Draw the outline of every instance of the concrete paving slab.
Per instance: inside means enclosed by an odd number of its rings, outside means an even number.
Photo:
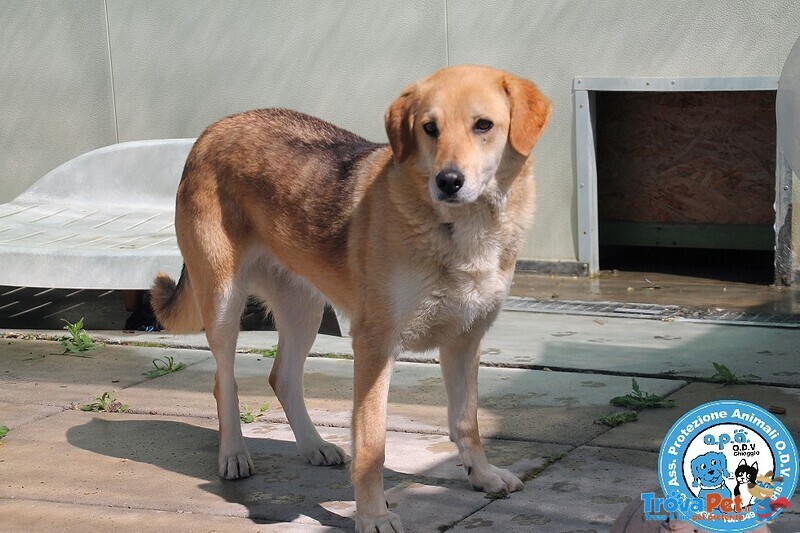
[[[64,410],[63,406],[56,405],[13,403],[0,401],[0,426],[4,425],[11,429],[13,429],[34,421],[39,420],[53,414]]]
[[[479,373],[479,421],[484,436],[579,445],[608,430],[592,421],[617,410],[607,403],[612,397],[631,392],[631,378],[502,368],[482,368]],[[446,397],[439,365],[400,362],[395,365],[389,397],[389,428],[393,430],[443,434],[447,433]],[[117,396],[136,412],[210,417],[216,415],[214,400],[210,393],[213,386],[214,362],[206,359],[186,369],[121,391]],[[349,360],[315,358],[307,360],[305,378],[307,406],[315,424],[326,426],[349,426],[352,403],[353,362]],[[273,360],[251,354],[237,356],[236,370],[239,386],[240,403],[256,409],[266,401],[270,407],[263,419],[284,423],[283,412],[267,381]],[[684,384],[678,381],[641,378],[640,383],[646,390],[659,394],[668,394]]]
[[[327,533],[344,530],[337,528],[307,524],[280,523],[276,524],[260,524],[251,519],[190,513],[174,513],[163,511],[105,507],[100,505],[67,504],[26,500],[16,501],[0,500],[0,523],[5,533],[29,533],[33,531],[102,531],[154,533],[162,533],[166,531],[234,533]]]
[[[2,339],[0,343],[0,401],[29,405],[33,404],[66,407],[73,403],[85,402],[107,391],[124,388],[148,380],[142,373],[153,368],[152,360],[171,354],[162,348],[154,348],[108,345],[86,352],[86,357],[63,355],[60,344],[56,342]],[[181,356],[187,366],[211,357],[208,351],[187,352]]]
[[[768,526],[771,533],[796,533],[800,532],[800,515],[792,512],[788,513],[784,512],[781,516]],[[793,506],[797,506],[798,499],[793,497],[792,502]]]
[[[166,332],[125,332],[105,330],[91,332],[93,336],[106,342],[126,344],[155,344],[181,348],[208,349],[208,343],[204,333],[196,333],[177,335]],[[240,331],[237,345],[239,350],[265,350],[278,345],[278,331]],[[310,350],[312,355],[337,354],[352,355],[353,351],[351,338],[319,334]],[[51,335],[55,332],[45,330],[37,331],[31,333],[43,335]]]
[[[550,466],[526,484],[525,490],[505,500],[494,501],[453,528],[452,532],[481,531],[526,532],[607,532],[620,513],[630,502],[640,498],[641,493],[658,486],[656,470],[657,454],[635,451],[583,446],[571,452]]]
[[[705,377],[714,373],[712,362],[721,362],[741,374],[756,374],[768,383],[800,385],[800,358],[789,357],[800,343],[800,329],[737,326],[694,322],[545,314],[524,312],[503,311],[485,337],[483,363],[491,365],[506,365],[524,367],[545,367],[656,375],[661,374],[691,377]],[[122,334],[118,332],[98,332],[98,336],[118,341],[150,341],[183,346],[208,347],[203,334],[178,336],[161,333]],[[312,349],[314,353],[352,353],[350,339],[319,334]],[[263,349],[277,344],[277,332],[242,332],[238,347],[246,349]],[[435,352],[421,354],[403,353],[400,359],[410,361],[428,361],[437,359]]]
[[[64,505],[93,506],[126,511],[162,512],[242,518],[257,522],[289,522],[297,524],[351,529],[354,506],[347,467],[311,467],[298,457],[287,425],[256,423],[243,426],[258,474],[248,479],[234,482],[219,479],[216,472],[217,436],[213,419],[122,414],[95,414],[67,411],[17,429],[6,437],[0,461],[0,503],[43,501]],[[446,437],[389,432],[386,469],[387,498],[404,519],[409,531],[434,531],[441,525],[451,524],[485,506],[484,494],[472,491],[458,462],[456,451]],[[524,442],[490,442],[486,445],[494,451],[496,462],[522,476],[544,464],[548,457],[566,452],[570,447]],[[347,447],[348,429],[326,428],[322,434]],[[21,528],[28,522],[25,510],[10,521]],[[34,508],[31,519],[47,520]]]
[[[679,418],[692,409],[704,403],[716,400],[733,399],[750,402],[765,408],[774,405],[786,408],[786,415],[775,415],[787,428],[797,443],[800,443],[800,389],[795,389],[754,385],[742,385],[726,386],[704,383],[692,383],[670,395],[669,398],[675,400],[677,408],[640,411],[638,421],[622,425],[600,435],[590,443],[594,445],[621,448],[628,448],[654,452],[658,452],[662,440],[670,428]]]
[[[574,368],[645,374],[667,373],[681,376],[704,377],[714,373],[712,361],[721,362],[742,374],[752,373],[761,376],[764,381],[791,384],[800,384],[800,359],[791,356],[800,344],[800,329],[737,326],[676,321],[537,314],[522,312],[503,312],[484,340],[485,361],[500,360],[517,364],[542,365],[557,368]]]
[[[775,524],[779,524],[781,527],[775,527],[771,526],[773,533],[796,533],[800,532],[800,509],[797,508],[800,504],[800,494],[796,494],[791,500],[792,507],[786,510],[780,515],[779,519],[775,520]]]
[[[396,364],[391,391],[388,440],[386,477],[389,503],[401,515],[409,531],[434,531],[440,527],[502,531],[606,531],[628,501],[657,486],[655,459],[660,441],[674,421],[691,408],[712,399],[733,398],[788,408],[783,420],[797,441],[800,434],[800,388],[754,385],[730,387],[668,379],[636,378],[644,390],[677,399],[677,409],[642,412],[639,422],[610,430],[591,422],[618,409],[608,405],[609,398],[630,392],[630,376],[675,371],[707,376],[713,372],[710,361],[719,361],[741,374],[751,373],[792,386],[800,385],[800,360],[794,356],[797,339],[791,330],[504,312],[484,344],[484,362],[512,368],[485,367],[480,371],[481,421],[484,436],[506,438],[486,442],[490,459],[524,476],[563,452],[568,454],[529,481],[524,491],[493,503],[469,489],[453,447],[446,437],[446,399],[438,365],[403,362]],[[273,360],[252,353],[237,357],[241,401],[256,410],[266,400],[271,406],[261,420],[244,428],[260,475],[235,484],[219,480],[216,474],[217,426],[212,388],[214,365],[210,351],[141,346],[107,346],[87,360],[61,356],[58,343],[3,338],[0,342],[0,423],[14,427],[0,447],[0,524],[32,502],[47,502],[79,526],[114,520],[114,529],[126,530],[132,512],[163,519],[164,529],[190,529],[194,516],[218,529],[261,528],[278,521],[319,530],[352,529],[352,490],[346,469],[311,467],[300,460],[281,409],[266,380]],[[306,386],[309,406],[323,436],[348,449],[352,386],[352,361],[317,357],[306,363]],[[114,389],[137,414],[90,414],[61,409]],[[189,364],[188,369],[147,382],[142,374],[155,358],[166,354]],[[115,335],[139,343],[205,344],[204,336]],[[350,340],[320,335],[314,349],[318,354],[350,353]],[[276,332],[244,332],[239,346],[264,349],[277,343]],[[800,500],[797,496],[782,523],[798,524]],[[577,372],[530,370],[529,366],[572,369]],[[791,525],[775,524],[774,531],[800,531]],[[46,528],[47,516],[33,514],[29,517]],[[431,361],[433,354],[423,354],[417,360]],[[583,373],[592,368],[607,374]]]

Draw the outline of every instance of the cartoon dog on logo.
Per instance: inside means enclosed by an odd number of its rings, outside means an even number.
[[[694,479],[692,485],[694,487],[699,487],[699,492],[697,492],[697,497],[704,498],[708,494],[714,493],[718,494],[723,498],[731,498],[731,492],[724,480],[732,476],[727,468],[727,461],[724,453],[712,452],[708,452],[692,459],[690,464],[692,474]]]

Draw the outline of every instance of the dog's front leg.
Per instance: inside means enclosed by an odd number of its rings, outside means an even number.
[[[356,507],[356,531],[363,533],[383,532],[402,532],[402,526],[398,516],[388,510],[383,487],[383,468],[385,457],[385,438],[388,394],[394,351],[382,344],[380,336],[362,332],[354,335],[354,386],[352,479],[355,491]]]
[[[477,418],[478,396],[478,373],[480,356],[481,336],[467,336],[442,345],[440,351],[440,359],[448,400],[448,415],[450,439],[457,445],[462,463],[473,489],[490,493],[507,493],[523,489],[523,484],[515,475],[508,471],[489,464],[480,438]]]

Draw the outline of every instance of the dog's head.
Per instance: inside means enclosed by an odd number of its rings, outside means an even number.
[[[723,482],[724,478],[731,476],[727,469],[727,462],[724,454],[716,452],[708,452],[693,459],[690,464],[692,473],[694,479],[693,486],[706,487],[714,487]]]
[[[528,158],[552,112],[549,101],[531,82],[489,67],[460,66],[444,68],[410,86],[390,105],[385,117],[387,132],[396,162],[402,164],[410,159],[426,178],[432,201],[450,204],[464,204],[476,201],[494,180],[502,159],[511,151],[524,161]]]

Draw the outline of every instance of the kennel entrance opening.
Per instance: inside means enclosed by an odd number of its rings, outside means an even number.
[[[774,105],[778,78],[606,79],[575,79],[576,153],[578,168],[579,260],[586,262],[590,273],[611,269],[675,274],[756,283],[772,283],[781,275],[782,257],[775,257],[776,221],[786,220],[791,182],[777,166],[776,133]]]

